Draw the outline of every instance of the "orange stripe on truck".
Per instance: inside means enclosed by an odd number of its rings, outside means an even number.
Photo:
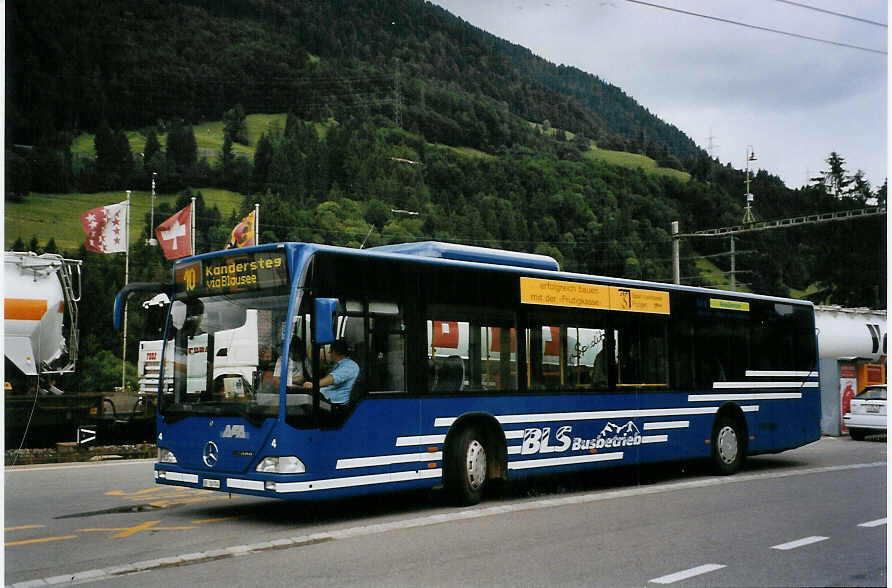
[[[48,305],[46,300],[34,299],[4,298],[4,311],[5,319],[14,320],[41,320],[47,310]]]

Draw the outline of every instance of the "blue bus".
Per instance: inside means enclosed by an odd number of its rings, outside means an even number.
[[[813,305],[797,300],[562,272],[551,257],[436,242],[422,242],[358,250],[314,244],[284,243],[215,252],[178,260],[174,266],[157,403],[157,483],[278,498],[317,498],[441,486],[461,504],[477,504],[492,481],[587,468],[706,458],[719,474],[734,474],[748,455],[781,452],[820,438],[819,376]],[[346,379],[335,375],[345,356],[355,367]],[[332,385],[340,386],[340,398],[331,394]],[[119,317],[123,290],[116,304]]]

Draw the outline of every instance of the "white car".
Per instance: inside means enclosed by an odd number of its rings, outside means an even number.
[[[857,440],[863,440],[867,434],[886,433],[886,402],[887,398],[886,385],[876,385],[867,387],[851,400],[850,412],[845,414],[843,419],[852,439]]]

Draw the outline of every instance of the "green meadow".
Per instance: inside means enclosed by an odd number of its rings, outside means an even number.
[[[233,143],[233,153],[253,159],[254,147],[262,135],[275,124],[284,129],[286,114],[253,114],[246,116],[245,120],[249,144]],[[224,124],[221,120],[193,125],[193,129],[200,157],[206,157],[209,162],[217,163],[223,144],[223,132]],[[91,158],[95,157],[94,134],[82,133],[75,138],[72,145],[72,155]],[[143,153],[146,140],[145,134],[141,131],[125,131],[126,135],[130,144],[131,151],[136,154]],[[167,133],[157,136],[163,148],[166,148]]]
[[[658,175],[671,177],[683,182],[687,182],[691,177],[689,173],[682,171],[670,168],[659,167],[656,161],[651,158],[644,155],[625,152],[601,149],[592,143],[590,147],[583,157],[594,160],[601,160],[609,164],[629,168],[641,168],[646,173],[650,175]]]

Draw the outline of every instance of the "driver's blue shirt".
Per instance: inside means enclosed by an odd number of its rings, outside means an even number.
[[[350,393],[359,374],[360,369],[357,363],[348,357],[345,357],[336,364],[329,374],[333,380],[333,384],[330,386],[322,387],[320,391],[325,398],[330,402],[334,404],[346,404],[350,398]]]

